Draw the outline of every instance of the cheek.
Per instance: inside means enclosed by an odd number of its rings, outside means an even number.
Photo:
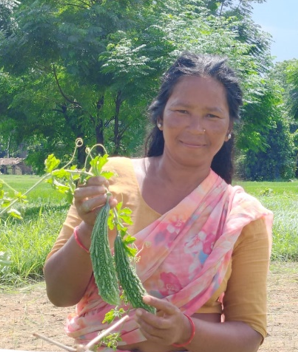
[[[209,131],[217,135],[221,135],[225,136],[228,132],[229,128],[229,122],[227,121],[218,121],[216,122],[210,122],[207,127]]]
[[[181,119],[181,117],[174,114],[169,115],[165,116],[164,117],[163,121],[164,129],[166,129],[168,128],[169,130],[176,129],[180,128],[184,126],[187,120],[182,117]]]

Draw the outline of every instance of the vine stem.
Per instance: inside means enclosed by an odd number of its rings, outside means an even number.
[[[83,144],[83,139],[81,138],[77,138],[75,142],[75,148],[72,156],[70,161],[65,165],[61,168],[64,169],[71,164],[74,159],[77,149],[81,147]],[[23,194],[24,196],[26,195],[47,178],[48,178],[52,175],[52,171],[51,173],[48,173],[45,175],[36,183]],[[0,216],[13,206],[17,201],[18,203],[18,198],[17,198],[14,200],[6,207],[1,211],[0,212]],[[1,180],[6,186],[12,190],[12,191],[17,192],[16,190],[15,190],[10,186],[3,180]],[[91,174],[87,172],[88,175],[92,176]],[[72,170],[68,170],[69,172],[74,171]],[[82,173],[77,171],[76,173]]]
[[[7,187],[14,192],[17,193],[17,192],[18,191],[13,188],[2,179],[0,181]]]
[[[52,339],[48,338],[45,336],[37,333],[33,333],[33,336],[40,338],[46,341],[62,348],[70,352],[76,352],[77,350],[73,348],[60,343]]]
[[[103,338],[128,319],[130,317],[127,315],[123,317],[118,321],[110,327],[102,332],[102,333],[97,336],[86,345],[85,348],[86,351],[90,350],[93,346]]]
[[[94,145],[90,148],[88,148],[88,151],[84,166],[84,167],[86,170],[88,159],[89,158],[93,159],[92,158],[92,152],[94,148],[99,147],[103,148],[103,149],[105,153],[106,154],[107,154],[107,150],[106,149],[102,144],[99,143]]]
[[[23,194],[24,196],[26,195],[32,190],[39,184],[44,181],[44,180],[50,176],[50,174],[47,174],[44,176],[36,183]],[[17,198],[13,201],[6,207],[0,212],[0,217],[3,213],[8,212],[6,211],[14,205],[17,201],[18,203],[18,198]]]
[[[46,179],[50,177],[56,170],[53,170],[52,172],[45,175],[37,182],[23,194],[25,196]],[[88,176],[93,176],[93,174],[89,172],[80,170],[71,170],[63,169],[66,171],[72,174],[84,174]],[[13,205],[19,201],[18,198],[16,198],[6,207],[1,211],[0,212],[0,216],[4,213],[8,211],[8,209],[12,207]],[[3,182],[8,186],[4,181]],[[10,188],[13,190],[11,187]],[[15,189],[14,191],[16,192]]]

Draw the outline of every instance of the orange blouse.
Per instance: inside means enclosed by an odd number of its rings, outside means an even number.
[[[225,321],[240,321],[245,322],[264,337],[266,336],[267,316],[267,277],[269,265],[269,249],[270,243],[268,234],[263,219],[259,219],[244,227],[241,234],[234,247],[231,261],[227,272],[225,278],[218,289],[206,303],[197,313],[216,313],[223,314]],[[124,157],[115,157],[109,159],[107,170],[115,172],[116,176],[111,179],[109,188],[113,195],[118,201],[122,201],[125,207],[129,207],[132,211],[132,216],[133,224],[129,227],[128,232],[132,235],[134,235],[154,221],[161,215],[148,206],[142,197],[131,160]],[[77,214],[76,208],[72,205],[69,210],[67,217],[63,225],[60,233],[47,259],[62,247],[72,235],[74,227],[82,221]],[[218,298],[223,295],[223,305]]]

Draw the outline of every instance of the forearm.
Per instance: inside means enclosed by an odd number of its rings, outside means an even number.
[[[83,296],[92,274],[92,266],[89,254],[80,247],[72,235],[71,237],[63,247],[49,258],[44,267],[44,273],[46,284],[48,297],[53,304],[57,306],[70,306],[76,304]],[[81,224],[78,231],[79,238],[86,248],[89,248],[90,244],[91,229]]]
[[[260,346],[262,336],[248,325],[242,322],[233,322],[217,323],[209,322],[197,319],[194,319],[195,328],[196,332],[194,337],[190,344],[185,348],[192,352],[212,352],[216,351],[227,352],[256,352]]]

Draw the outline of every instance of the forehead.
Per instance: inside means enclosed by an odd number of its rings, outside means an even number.
[[[179,106],[186,108],[194,108],[219,110],[223,112],[229,113],[229,107],[225,87],[219,82],[213,78],[208,76],[182,76],[173,89],[172,93],[167,101],[166,106],[171,107]]]
[[[199,76],[195,75],[191,76],[185,76],[187,75],[181,77],[173,88],[171,96],[179,94],[186,93],[185,96],[191,92],[194,94],[201,94],[202,92],[214,94],[219,95],[226,97],[226,92],[225,88],[222,83],[213,78],[209,76]]]

